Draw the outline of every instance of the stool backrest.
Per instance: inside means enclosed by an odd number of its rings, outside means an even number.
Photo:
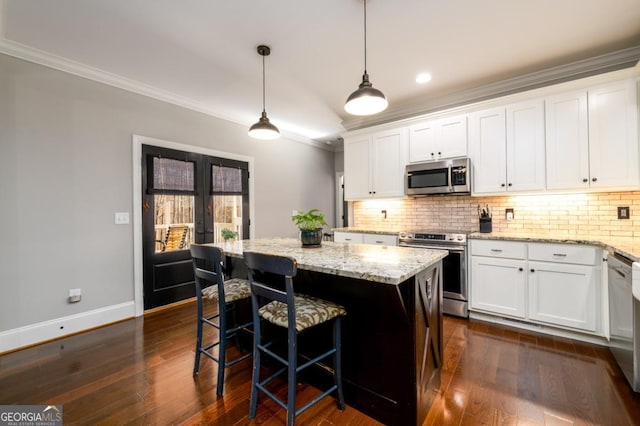
[[[195,282],[196,286],[196,294],[200,299],[202,289],[212,284],[218,284],[218,300],[224,301],[224,291],[222,265],[222,251],[217,247],[194,244],[190,245],[190,251],[192,258]]]
[[[270,301],[275,300],[287,304],[289,313],[289,318],[295,318],[295,310],[293,286],[293,278],[297,273],[297,264],[295,259],[289,257],[244,251],[243,255],[248,271],[248,275],[252,293],[252,300],[256,295],[262,297]],[[284,277],[284,291],[278,288],[274,283],[268,282],[259,282],[255,280],[256,275],[262,273]]]

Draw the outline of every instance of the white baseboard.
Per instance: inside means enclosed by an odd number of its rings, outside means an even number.
[[[10,351],[49,340],[61,337],[118,321],[129,318],[135,317],[135,306],[133,301],[127,302],[73,315],[68,316],[0,332],[0,353]]]

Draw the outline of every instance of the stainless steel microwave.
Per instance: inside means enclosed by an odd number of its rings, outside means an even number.
[[[447,194],[469,194],[471,189],[470,180],[470,159],[465,157],[431,162],[412,164],[406,166],[405,183],[405,194],[410,195]]]

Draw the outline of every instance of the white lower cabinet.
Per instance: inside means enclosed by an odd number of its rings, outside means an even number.
[[[537,321],[574,328],[591,332],[597,332],[597,321],[599,310],[597,301],[598,275],[594,266],[564,264],[529,261],[528,280],[528,297],[529,319]]]
[[[393,246],[398,245],[398,238],[396,235],[376,234],[363,234],[363,243],[368,244],[385,245],[389,245]]]
[[[472,275],[471,280],[473,284],[471,288],[471,308],[478,309],[519,318],[525,318],[525,296],[526,275],[524,271],[525,261],[521,260],[473,256],[471,265]]]
[[[601,262],[601,250],[595,247],[575,244],[559,244],[508,242],[496,240],[470,240],[470,310],[564,328],[603,336]]]
[[[334,242],[356,243],[363,244],[389,245],[393,246],[398,245],[398,237],[395,235],[381,234],[367,233],[345,232],[336,231],[334,234]]]
[[[334,242],[353,243],[358,243],[363,244],[364,234],[360,233],[350,232],[334,232]]]

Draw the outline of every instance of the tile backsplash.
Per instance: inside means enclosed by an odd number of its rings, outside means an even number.
[[[370,200],[353,202],[353,227],[395,232],[402,230],[430,230],[443,229],[452,231],[457,230],[468,232],[478,231],[478,204],[483,208],[488,207],[491,212],[494,232],[513,232],[532,233],[549,232],[567,235],[578,234],[586,234],[625,237],[640,237],[640,191],[624,192],[538,195],[519,195],[482,197],[460,196],[433,196],[388,200]],[[629,207],[629,219],[618,219],[618,207]],[[508,222],[505,217],[505,211],[508,207],[514,209],[514,219]]]

